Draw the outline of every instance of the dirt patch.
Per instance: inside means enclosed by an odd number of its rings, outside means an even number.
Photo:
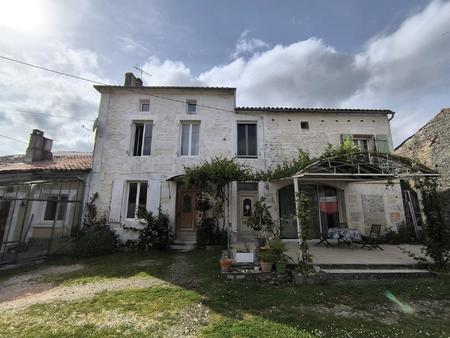
[[[177,338],[188,337],[194,337],[200,328],[204,326],[208,323],[209,313],[209,309],[202,304],[193,304],[179,313],[178,316],[177,325],[172,326],[165,334],[166,336],[171,337]]]
[[[408,305],[412,308],[412,312],[408,313],[403,312],[399,306],[392,304],[375,305],[368,311],[354,308],[343,304],[339,304],[327,307],[322,305],[308,306],[302,307],[300,311],[308,312],[312,312],[344,318],[355,318],[372,321],[372,320],[389,325],[393,325],[406,316],[421,318],[439,318],[443,320],[450,320],[450,301],[442,300],[434,300],[432,301],[418,301],[408,302]]]
[[[9,301],[0,303],[0,310],[14,310],[24,308],[34,304],[43,303],[49,303],[55,301],[70,301],[92,297],[99,293],[106,291],[115,291],[127,289],[134,289],[145,288],[157,285],[169,285],[164,281],[156,278],[142,277],[130,277],[132,278],[120,279],[110,279],[84,284],[80,284],[64,286],[58,286],[45,290],[44,292],[36,293]]]
[[[12,277],[0,282],[0,303],[24,296],[47,290],[51,288],[53,284],[39,282],[40,278],[48,276],[68,273],[79,270],[85,267],[80,264],[71,264],[73,265],[53,266],[43,266],[35,270]]]
[[[162,265],[162,263],[156,260],[152,259],[146,259],[137,262],[133,264],[133,266],[142,267],[154,266],[158,266]]]

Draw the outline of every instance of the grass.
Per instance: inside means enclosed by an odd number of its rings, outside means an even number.
[[[22,309],[0,312],[0,335],[8,337],[103,337],[107,336],[158,337],[186,336],[190,334],[202,337],[442,337],[450,337],[450,278],[439,278],[428,280],[405,280],[389,282],[358,283],[318,286],[277,286],[255,282],[227,282],[219,277],[218,251],[195,251],[187,254],[161,253],[125,253],[79,261],[84,268],[73,272],[44,277],[40,280],[71,288],[86,288],[106,281],[125,280],[132,278],[157,279],[166,282],[148,287],[103,292],[94,296],[70,301],[57,300],[47,304],[35,304]],[[400,301],[411,305],[416,311],[411,314],[403,313],[383,295],[387,290],[393,293]],[[65,260],[51,262],[55,265],[75,263]],[[143,265],[135,265],[141,261],[148,263]]]

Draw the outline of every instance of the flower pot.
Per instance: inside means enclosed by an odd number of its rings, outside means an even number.
[[[249,253],[237,252],[235,255],[235,259],[236,263],[253,263],[254,261],[254,253]]]
[[[223,272],[230,272],[231,268],[233,262],[232,259],[226,257],[222,257],[219,262],[220,262],[221,270]]]
[[[273,262],[265,262],[261,261],[260,264],[262,272],[271,272],[271,270],[272,272]]]
[[[277,273],[284,273],[286,269],[287,263],[285,262],[275,262],[275,269]]]

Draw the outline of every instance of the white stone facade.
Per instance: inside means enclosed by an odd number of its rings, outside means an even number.
[[[175,230],[177,197],[177,182],[168,179],[184,173],[184,167],[218,156],[229,158],[237,157],[237,123],[246,121],[257,123],[257,158],[237,159],[255,169],[267,169],[297,156],[299,148],[308,151],[312,157],[320,155],[329,143],[338,145],[343,134],[358,135],[386,135],[389,149],[393,148],[388,114],[373,111],[307,111],[237,110],[235,103],[235,90],[231,88],[143,87],[138,88],[98,86],[101,96],[91,179],[89,186],[89,195],[99,192],[98,208],[100,213],[107,214],[110,222],[123,240],[135,238],[136,233],[124,230],[123,226],[137,226],[137,220],[125,218],[126,207],[127,184],[134,181],[148,182],[146,208],[154,212],[160,207],[168,213]],[[383,202],[386,217],[378,222],[393,229],[404,220],[401,192],[398,185],[387,189],[384,183],[351,183],[327,182],[328,185],[343,189],[345,201],[345,218],[348,225],[366,232],[369,225],[364,221],[370,216],[364,213],[363,196],[379,196]],[[198,156],[180,156],[180,124],[185,121],[193,121],[200,124]],[[133,125],[136,121],[152,123],[151,156],[132,156],[133,142]],[[272,206],[271,210],[275,218],[279,218],[278,189],[293,182],[258,183],[258,196],[265,196]],[[229,187],[230,205],[226,212],[235,239],[239,239],[238,184],[234,183]],[[187,114],[186,100],[197,100],[197,113]],[[150,100],[150,110],[145,112],[139,111],[139,100]],[[300,121],[308,122],[309,129],[301,129]]]

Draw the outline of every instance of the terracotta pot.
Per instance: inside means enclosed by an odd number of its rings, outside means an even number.
[[[272,272],[273,262],[265,262],[261,261],[260,264],[262,272],[271,272],[271,270]]]
[[[221,267],[221,271],[224,272],[230,272],[232,264],[232,259],[226,257],[222,257],[219,262],[220,262]]]

